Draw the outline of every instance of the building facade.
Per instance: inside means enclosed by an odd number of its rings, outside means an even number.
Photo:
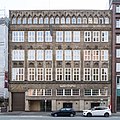
[[[111,6],[110,6],[112,9],[112,99],[111,104],[113,109],[113,113],[114,112],[120,111],[120,54],[119,56],[120,52],[120,40],[119,42],[120,38],[120,0],[111,0]]]
[[[9,33],[9,111],[53,111],[63,107],[71,107],[78,111],[89,108],[95,106],[102,105],[109,106],[111,102],[111,41],[111,21],[111,10],[10,10],[9,13],[10,20]]]
[[[8,25],[9,21],[8,18],[6,18],[4,14],[4,10],[0,10],[0,97],[4,97],[6,100],[8,97],[8,90],[7,86],[8,78],[6,77],[4,77],[8,75]]]

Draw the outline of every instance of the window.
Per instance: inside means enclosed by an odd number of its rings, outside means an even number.
[[[120,5],[116,5],[116,13],[120,13]]]
[[[91,68],[84,68],[84,81],[91,81]]]
[[[54,24],[54,18],[52,16],[50,19],[50,24]]]
[[[37,81],[43,81],[44,79],[44,69],[42,68],[37,68]]]
[[[63,31],[56,31],[56,42],[63,42]]]
[[[120,43],[120,34],[116,34],[116,43]]]
[[[45,81],[52,81],[52,68],[45,68]]]
[[[36,16],[33,20],[33,24],[37,24],[38,22],[38,18]]]
[[[103,17],[100,17],[99,20],[99,24],[104,24],[104,20]]]
[[[32,17],[29,17],[28,20],[28,24],[32,24]]]
[[[101,50],[101,60],[104,61],[108,61],[108,50]]]
[[[99,61],[100,59],[100,51],[98,50],[93,50],[92,53],[92,60],[95,61]]]
[[[85,91],[84,95],[87,96],[91,96],[92,92],[91,89],[85,89]]]
[[[12,42],[24,42],[24,31],[13,31],[12,34]]]
[[[108,81],[108,68],[101,68],[101,81]]]
[[[80,90],[78,89],[72,89],[72,95],[75,96],[80,96]]]
[[[35,42],[35,31],[28,31],[28,42]]]
[[[84,42],[91,42],[91,32],[89,31],[84,31]]]
[[[91,59],[91,50],[84,50],[84,61],[90,61]]]
[[[87,24],[87,17],[83,17],[83,24]]]
[[[35,89],[37,94],[37,96],[43,96],[44,94],[44,90],[46,89]]]
[[[70,24],[70,17],[67,17],[66,20],[66,24]]]
[[[63,16],[61,19],[61,24],[65,24],[65,18]]]
[[[12,68],[12,81],[24,81],[24,68]]]
[[[48,17],[45,17],[44,20],[44,24],[48,24],[49,22],[49,21]]]
[[[27,19],[28,18],[24,17],[23,18],[22,24],[26,24],[27,23]]]
[[[37,60],[39,61],[43,61],[44,59],[44,50],[37,50]]]
[[[39,20],[39,24],[43,24],[43,17],[40,17]]]
[[[116,58],[120,58],[120,49],[116,49]]]
[[[56,68],[56,80],[59,81],[63,81],[63,68]]]
[[[117,19],[116,22],[116,28],[120,28],[120,19]]]
[[[73,68],[73,80],[76,81],[80,81],[80,68]]]
[[[109,17],[105,17],[105,24],[109,24]]]
[[[94,24],[98,24],[98,18],[96,17],[94,17]]]
[[[57,89],[57,96],[63,96],[63,89]]]
[[[24,50],[12,50],[12,61],[24,61]]]
[[[92,95],[95,96],[99,96],[99,89],[93,89],[92,91]]]
[[[108,31],[101,31],[101,42],[108,42]]]
[[[28,80],[31,81],[35,81],[35,68],[28,68]]]
[[[77,20],[77,24],[81,24],[81,17],[78,17]]]
[[[72,24],[76,24],[76,18],[74,17],[72,17]]]
[[[93,22],[92,17],[89,17],[88,20],[88,24],[92,24]]]
[[[70,50],[65,50],[65,60],[68,61],[72,60],[72,51]]]
[[[108,94],[108,90],[106,89],[99,89],[100,91],[100,96],[107,96]]]
[[[65,95],[70,96],[71,96],[71,89],[65,89]]]
[[[59,17],[56,17],[55,20],[55,24],[59,24]]]
[[[72,40],[72,36],[71,31],[65,31],[65,42],[71,42]]]
[[[45,96],[51,96],[52,94],[52,90],[50,89],[45,89]]]
[[[65,76],[64,80],[67,81],[71,81],[71,68],[65,68]]]
[[[116,63],[116,72],[120,72],[120,63]]]
[[[73,61],[80,61],[80,50],[73,50]]]
[[[44,42],[44,32],[42,31],[37,31],[37,42]]]
[[[73,42],[80,42],[80,31],[73,31]]]
[[[48,60],[52,60],[52,50],[45,50],[45,60],[47,61]]]
[[[33,60],[34,62],[35,58],[35,50],[28,50],[28,60]]]
[[[14,16],[12,19],[12,24],[16,24],[16,18]]]
[[[56,50],[56,60],[59,61],[63,61],[63,50]]]
[[[100,32],[98,31],[93,31],[93,42],[100,42]]]
[[[93,68],[92,71],[92,81],[99,81],[99,68]]]
[[[117,82],[117,86],[118,84],[120,87],[120,76],[117,75],[116,78]]]
[[[51,37],[50,31],[45,31],[45,42],[52,42],[52,35]]]
[[[17,22],[17,24],[21,24],[21,17],[18,17]]]

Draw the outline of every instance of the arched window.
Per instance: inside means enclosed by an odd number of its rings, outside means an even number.
[[[50,24],[54,24],[54,18],[52,17],[50,17]]]
[[[98,24],[98,18],[96,17],[94,17],[94,24]]]
[[[72,24],[76,24],[76,17],[72,17]]]
[[[17,24],[21,24],[21,17],[18,17],[17,20]]]
[[[93,22],[93,21],[92,17],[89,17],[88,20],[88,24],[92,24]]]
[[[39,20],[39,24],[43,24],[43,17],[40,17]]]
[[[70,17],[67,17],[66,20],[66,24],[70,24]]]
[[[65,24],[65,17],[62,17],[61,20],[61,24]]]
[[[109,18],[110,17],[105,17],[105,24],[109,24],[110,23]]]
[[[28,24],[32,24],[32,17],[29,17],[28,20]]]
[[[38,18],[36,17],[34,17],[33,22],[33,24],[37,24],[38,22]]]
[[[56,17],[55,20],[55,24],[59,24],[59,17]]]
[[[81,24],[81,18],[80,15],[77,19],[77,24]]]
[[[46,18],[45,16],[44,20],[44,24],[48,24],[49,21],[47,16]]]
[[[22,24],[26,24],[27,22],[27,21],[26,17],[23,17]]]
[[[104,20],[102,16],[99,18],[99,24],[104,24]]]
[[[87,24],[87,17],[83,17],[83,24]]]
[[[12,24],[16,24],[16,17],[13,17],[12,20]]]

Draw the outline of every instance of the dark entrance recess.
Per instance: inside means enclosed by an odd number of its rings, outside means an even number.
[[[117,96],[117,111],[120,111],[120,96]]]
[[[91,108],[95,107],[96,106],[100,106],[100,103],[91,103]]]
[[[48,112],[51,111],[51,105],[52,107],[51,102],[51,100],[40,100],[40,111],[44,112]]]
[[[63,108],[72,108],[73,104],[71,103],[63,103]]]
[[[14,92],[16,93],[12,93],[12,111],[25,111],[25,93],[23,92]]]

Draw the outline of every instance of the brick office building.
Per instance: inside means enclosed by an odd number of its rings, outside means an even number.
[[[111,93],[111,10],[51,10],[10,10],[9,15],[10,19],[9,34],[9,96],[9,111],[51,111],[56,110],[62,107],[71,107],[78,111],[102,104],[106,106],[110,105]]]

